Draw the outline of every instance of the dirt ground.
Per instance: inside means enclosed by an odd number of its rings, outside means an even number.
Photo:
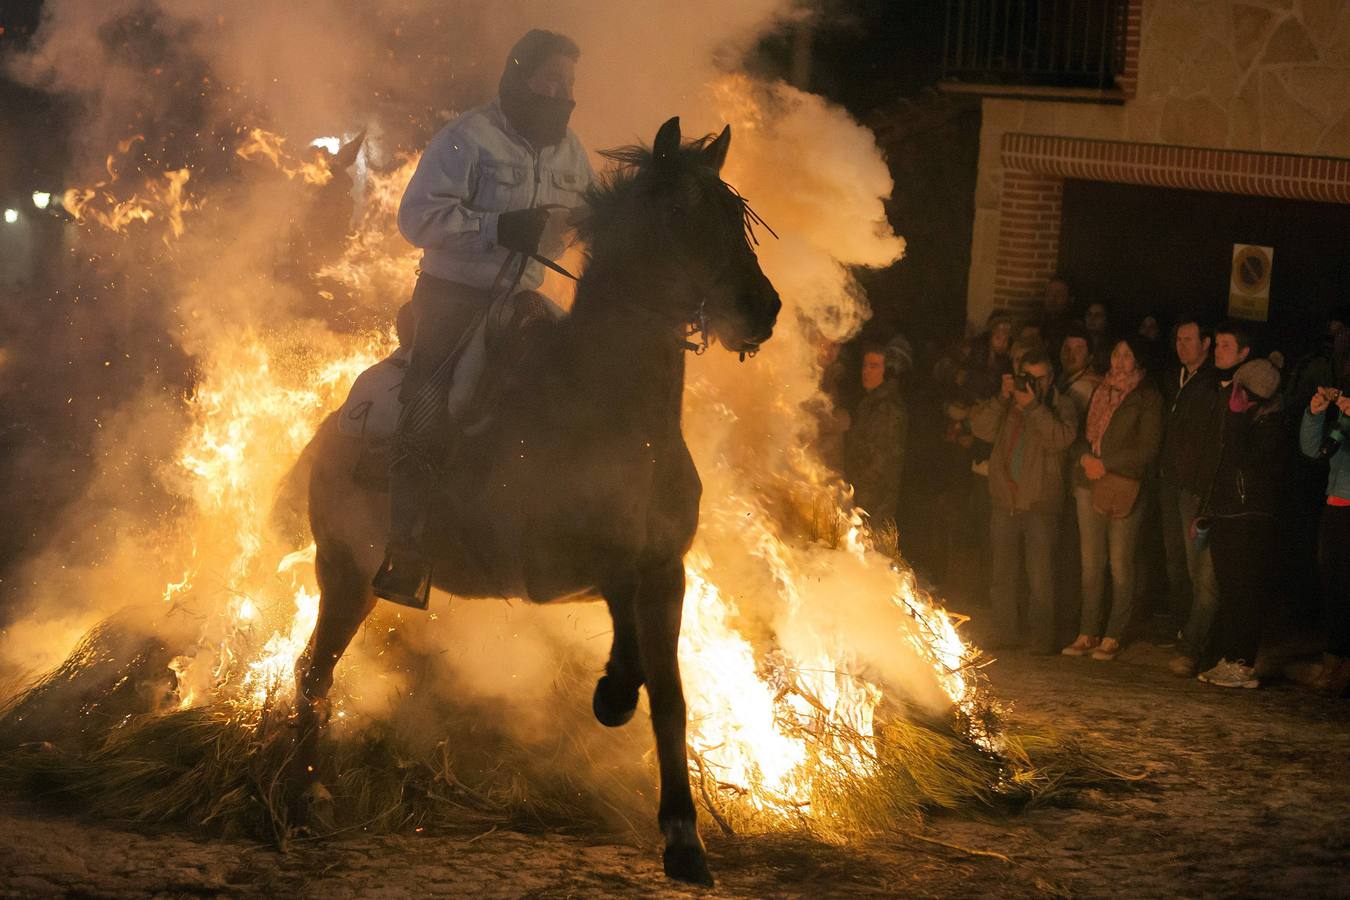
[[[1145,781],[1130,789],[1085,793],[1073,805],[978,821],[951,816],[935,819],[923,834],[952,848],[905,836],[842,848],[793,837],[707,837],[718,888],[710,892],[674,887],[660,875],[659,850],[562,835],[528,835],[505,831],[401,837],[352,836],[298,847],[286,856],[257,845],[113,828],[11,804],[0,809],[0,897],[125,897],[278,896],[323,898],[441,896],[505,897],[710,896],[1139,896],[1350,896],[1350,701],[1328,701],[1279,685],[1252,691],[1217,689],[1167,674],[1167,650],[1138,644],[1114,662],[1009,655],[990,667],[993,684],[1022,721],[1086,737],[1117,765],[1149,773]],[[966,851],[1000,852],[1009,861]]]

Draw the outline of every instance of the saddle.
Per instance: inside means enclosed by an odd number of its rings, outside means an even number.
[[[536,291],[527,290],[495,300],[467,332],[464,340],[445,363],[449,384],[445,403],[456,432],[467,437],[481,434],[492,423],[499,400],[523,362],[540,331],[556,322],[551,302]],[[388,490],[388,464],[394,436],[404,406],[398,398],[411,353],[407,348],[401,348],[363,372],[355,381],[339,414],[339,432],[361,441],[361,450],[354,468],[354,479],[365,488],[382,492]]]

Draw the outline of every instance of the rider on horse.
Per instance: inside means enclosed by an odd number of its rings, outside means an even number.
[[[552,211],[578,207],[594,176],[582,144],[567,126],[574,105],[573,88],[579,49],[570,38],[548,31],[531,29],[509,52],[496,99],[461,116],[436,134],[421,159],[403,197],[397,221],[404,236],[424,252],[412,302],[418,320],[411,361],[399,395],[405,406],[433,382],[443,410],[449,390],[450,359],[498,293],[538,288],[544,271],[536,256],[556,260],[565,249],[550,224]],[[386,557],[372,585],[378,597],[420,607],[431,572],[420,542],[434,484],[456,427],[446,410],[430,419],[405,415],[400,419],[390,460],[390,532]]]

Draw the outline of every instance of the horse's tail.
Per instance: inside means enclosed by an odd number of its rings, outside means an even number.
[[[271,525],[280,535],[298,544],[306,542],[310,536],[309,517],[309,486],[317,450],[323,439],[326,431],[335,426],[337,413],[333,413],[324,420],[290,469],[283,477],[279,483],[270,516]]]

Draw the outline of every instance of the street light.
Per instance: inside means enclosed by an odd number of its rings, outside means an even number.
[[[32,201],[35,207],[40,210],[46,210],[50,204],[51,196],[50,192],[36,191],[32,193]]]
[[[4,221],[8,224],[14,224],[18,221],[19,215],[18,210],[11,208],[4,209]]]

